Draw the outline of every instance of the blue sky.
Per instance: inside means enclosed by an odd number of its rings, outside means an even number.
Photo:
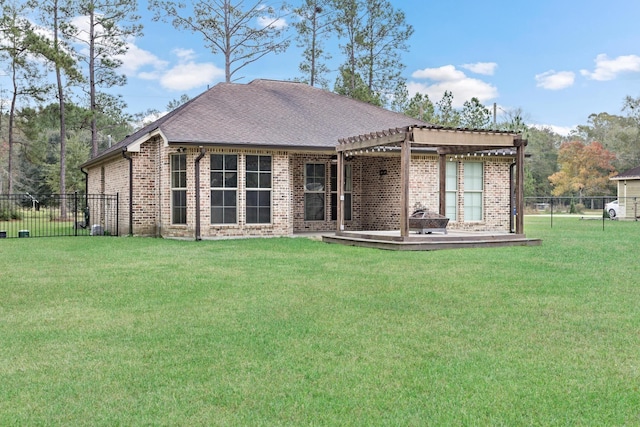
[[[499,111],[521,108],[529,124],[553,126],[563,134],[574,126],[587,123],[589,114],[603,112],[620,115],[624,96],[640,97],[640,1],[636,0],[532,0],[526,1],[478,0],[392,0],[393,7],[403,10],[415,31],[409,42],[410,50],[402,54],[409,91],[427,93],[434,102],[440,99],[444,90],[452,90],[457,106],[474,96],[490,108],[496,102]],[[130,41],[130,52],[125,58],[123,70],[128,75],[128,85],[118,88],[133,113],[151,109],[164,110],[168,102],[185,94],[192,97],[223,80],[223,58],[208,51],[199,35],[175,30],[170,24],[152,22],[146,7],[146,0],[140,0],[140,13],[143,17],[144,36]],[[293,46],[287,53],[264,58],[241,73],[243,84],[258,78],[289,80],[299,75],[300,51]],[[335,69],[339,62],[328,64]]]

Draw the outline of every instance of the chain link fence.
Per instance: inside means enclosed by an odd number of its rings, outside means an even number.
[[[0,238],[38,237],[106,235],[117,236],[119,232],[118,227],[118,195],[92,194],[87,195],[79,193],[34,195],[24,193],[21,194],[0,195]]]

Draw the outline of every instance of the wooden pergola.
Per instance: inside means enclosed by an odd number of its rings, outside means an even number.
[[[516,148],[515,210],[516,208],[515,230],[516,234],[524,234],[523,214],[524,210],[524,165],[526,140],[516,133],[503,131],[448,128],[436,126],[410,126],[379,132],[340,139],[337,148],[337,187],[339,203],[337,209],[337,233],[344,232],[344,168],[345,156],[349,153],[361,153],[380,148],[400,148],[401,166],[401,194],[400,233],[403,240],[409,236],[409,208],[410,164],[412,147],[428,147],[435,148],[439,157],[439,213],[444,216],[446,204],[446,163],[448,155],[463,154]]]

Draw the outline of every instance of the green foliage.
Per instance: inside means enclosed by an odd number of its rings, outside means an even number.
[[[474,129],[486,129],[490,127],[491,123],[491,113],[485,106],[481,104],[478,98],[474,97],[469,101],[465,101],[460,116],[460,126],[465,128]]]
[[[325,76],[330,71],[325,61],[329,60],[331,56],[324,48],[325,41],[330,37],[334,28],[334,12],[331,0],[304,0],[299,8],[294,9],[294,13],[300,18],[292,23],[297,32],[296,38],[298,47],[303,48],[303,60],[299,65],[299,69],[303,76],[301,80],[312,86],[328,87],[328,81]]]
[[[453,93],[450,91],[445,91],[441,100],[436,103],[435,123],[445,127],[451,127],[456,128],[460,126],[461,120],[460,114],[453,106]]]
[[[407,41],[413,33],[413,27],[406,23],[404,12],[394,9],[391,3],[385,0],[333,0],[335,11],[334,29],[341,39],[341,48],[345,59],[335,84],[335,91],[376,105],[386,106],[393,97],[398,94],[398,87],[405,83],[401,74],[404,68],[399,52],[408,50]]]
[[[4,205],[0,207],[0,221],[5,221],[20,220],[22,219],[22,215],[19,209],[14,207]]]

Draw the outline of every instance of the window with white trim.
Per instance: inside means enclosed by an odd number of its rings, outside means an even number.
[[[173,154],[170,158],[171,190],[171,220],[172,224],[187,224],[187,177],[186,154]]]
[[[343,192],[344,196],[344,220],[352,220],[352,164],[344,164],[344,188]],[[337,165],[332,163],[331,168],[331,219],[336,222],[337,218],[337,209],[338,205],[337,190]]]
[[[479,162],[464,162],[464,218],[465,222],[469,222],[482,221],[483,217],[483,163]]]
[[[246,170],[245,174],[246,182],[246,224],[267,224],[271,222],[271,204],[272,182],[272,157],[263,155],[246,155]]]
[[[325,192],[326,188],[325,163],[305,163],[304,190],[304,217],[305,221],[323,221],[325,218]]]
[[[445,216],[452,221],[457,221],[458,191],[458,162],[451,161],[446,163],[445,201]]]
[[[234,154],[212,154],[210,158],[211,215],[211,224],[233,224],[237,223],[237,198],[238,176],[238,155]]]

